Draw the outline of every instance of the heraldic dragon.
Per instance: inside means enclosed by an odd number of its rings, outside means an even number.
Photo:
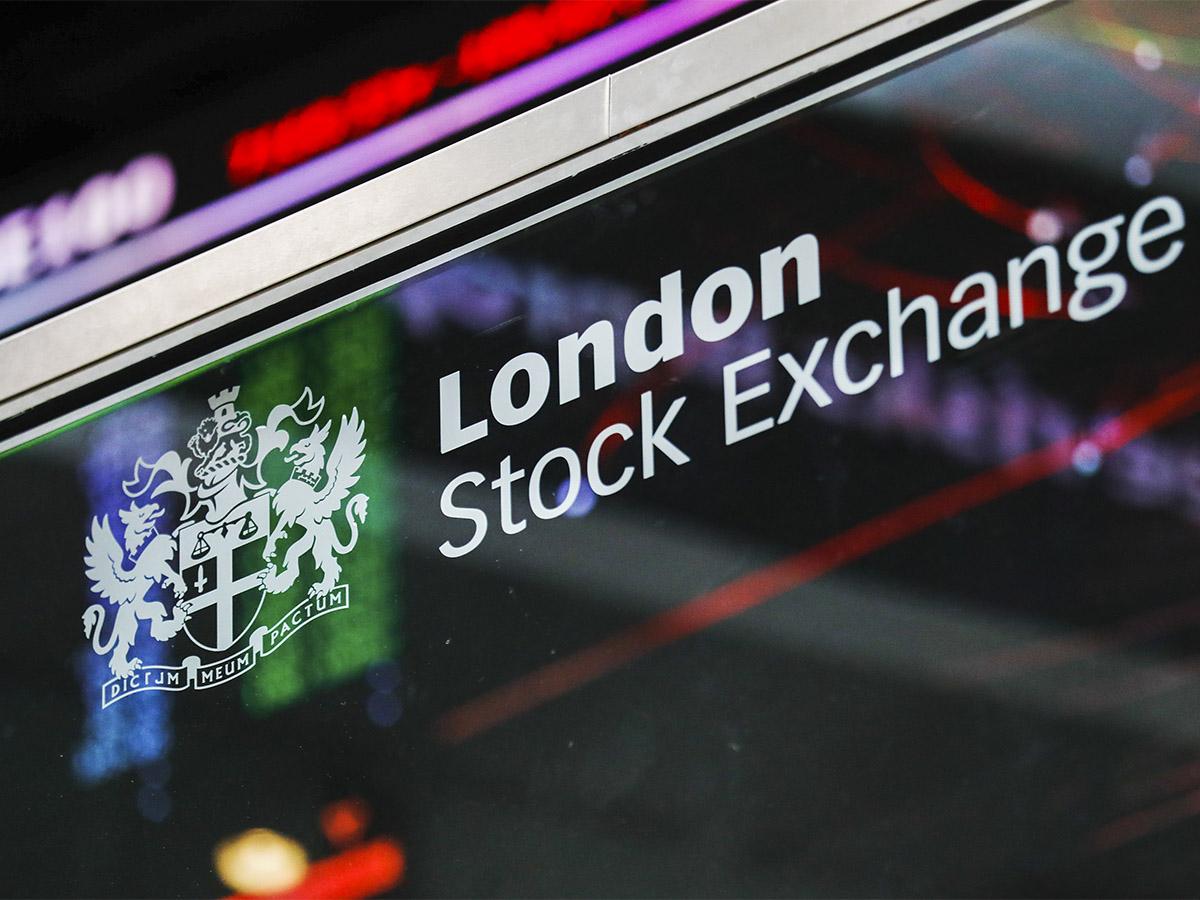
[[[275,493],[272,504],[277,522],[268,539],[264,556],[270,566],[261,579],[269,593],[279,593],[290,588],[299,575],[299,562],[305,553],[310,553],[322,576],[309,590],[309,596],[323,597],[333,589],[342,571],[336,555],[348,553],[357,543],[359,522],[365,521],[368,497],[361,493],[350,496],[350,492],[359,479],[358,473],[364,458],[363,422],[354,408],[349,418],[342,416],[338,435],[327,459],[324,443],[329,434],[331,422],[314,426],[310,434],[291,445],[284,461],[293,464],[292,476]],[[294,527],[300,531],[285,553],[282,570],[275,563],[277,543]],[[344,544],[337,537],[333,515],[343,507],[351,533]]]
[[[151,636],[163,642],[175,636],[183,626],[189,612],[187,602],[176,603],[169,618],[163,603],[146,600],[146,594],[155,583],[172,587],[177,598],[185,593],[184,582],[170,564],[177,550],[174,537],[156,532],[155,522],[164,512],[157,502],[139,506],[135,501],[128,510],[120,510],[118,514],[125,527],[123,548],[111,530],[108,515],[101,520],[93,519],[91,534],[85,540],[85,568],[94,592],[117,606],[115,622],[106,641],[101,641],[100,634],[106,611],[100,603],[88,607],[83,616],[85,638],[91,638],[95,652],[102,655],[112,651],[109,666],[115,677],[128,677],[141,666],[141,659],[127,656],[136,638],[140,621],[150,620]],[[136,557],[131,567],[126,566],[126,553]]]

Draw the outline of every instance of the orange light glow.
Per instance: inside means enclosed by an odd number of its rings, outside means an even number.
[[[320,818],[321,829],[332,846],[339,848],[343,848],[362,839],[370,821],[371,813],[369,806],[360,798],[349,798],[329,804],[322,810]]]
[[[219,878],[231,889],[253,895],[276,894],[293,888],[302,883],[308,870],[307,855],[301,845],[292,839],[265,828],[254,828],[220,843],[214,851],[214,865]]]

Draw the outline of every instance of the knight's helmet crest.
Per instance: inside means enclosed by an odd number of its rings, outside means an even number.
[[[236,404],[240,388],[233,386],[210,396],[207,401],[212,413],[200,423],[187,445],[190,452],[197,461],[195,473],[203,483],[210,485],[223,481],[239,469],[249,464],[253,445],[252,422],[249,413],[237,409]]]
[[[208,402],[218,428],[224,428],[238,416],[235,407],[235,403],[240,391],[240,386],[232,386],[209,397]]]

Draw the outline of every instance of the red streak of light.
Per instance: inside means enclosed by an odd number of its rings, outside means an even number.
[[[1193,600],[1130,617],[1111,628],[1098,629],[1067,637],[1038,640],[961,662],[953,667],[960,675],[981,680],[998,679],[1032,670],[1058,666],[1111,650],[1118,649],[1173,630],[1183,625],[1200,622],[1200,605]]]
[[[1170,793],[1177,793],[1188,788],[1195,788],[1200,781],[1200,760],[1196,760],[1168,770],[1154,779],[1155,786]]]
[[[1200,789],[1149,808],[1122,817],[1098,829],[1093,833],[1090,843],[1092,850],[1100,853],[1107,852],[1163,829],[1200,814]]]
[[[1156,167],[1165,163],[1175,161],[1186,163],[1194,163],[1200,160],[1200,155],[1197,151],[1198,147],[1195,136],[1184,132],[1163,131],[1155,135],[1145,143],[1141,155]]]
[[[836,162],[858,175],[869,175],[889,184],[907,179],[910,173],[894,157],[879,153],[859,142],[848,140],[830,128],[814,125],[809,126],[794,133],[795,138],[814,148],[828,159]]]
[[[935,186],[924,183],[910,192],[898,197],[889,204],[876,206],[842,226],[824,239],[823,244],[856,247],[864,245],[879,237],[891,234],[903,228],[905,219],[913,216],[941,199],[941,194]]]
[[[1197,103],[1197,97],[1191,86],[1172,78],[1161,70],[1151,73],[1144,70],[1139,66],[1126,54],[1114,51],[1108,54],[1113,63],[1112,70],[1144,93],[1171,105],[1181,112],[1193,117],[1200,114],[1200,107]]]
[[[304,881],[289,891],[268,895],[235,895],[228,900],[357,900],[377,895],[398,885],[402,879],[406,868],[405,854],[399,842],[389,838],[378,838],[368,843],[315,862],[309,868]]]
[[[1079,710],[1090,713],[1110,709],[1145,699],[1176,689],[1193,681],[1200,672],[1200,660],[1193,658],[1183,662],[1171,662],[1146,666],[1127,676],[1088,685],[1070,692],[1069,699]]]
[[[599,678],[663,646],[699,632],[935,524],[1055,474],[1070,465],[1074,448],[1084,439],[1109,453],[1153,429],[1200,410],[1200,365],[1192,365],[1172,379],[1156,395],[1081,436],[1067,438],[897,507],[816,545],[735,580],[494,689],[443,714],[435,724],[435,733],[443,742],[458,744]]]
[[[881,264],[860,257],[848,246],[826,241],[826,262],[828,268],[847,280],[885,292],[898,287],[907,300],[921,293],[933,296],[940,306],[953,309],[962,308],[957,304],[952,304],[949,299],[957,283],[948,279]],[[1022,291],[1024,314],[1027,319],[1068,319],[1065,308],[1053,313],[1048,310],[1048,296],[1045,290],[1025,286]],[[1011,307],[1008,288],[1000,285],[998,292],[998,307],[1001,314],[1007,316]],[[975,291],[964,298],[967,303],[978,298],[979,293]]]
[[[1200,794],[1196,784],[1200,781],[1200,760],[1194,760],[1137,783],[1133,792],[1142,796],[1166,793],[1173,796],[1152,807],[1124,816],[1095,831],[1091,843],[1093,851],[1105,852],[1187,819],[1200,812],[1196,804]],[[1186,791],[1186,796],[1178,796]]]
[[[1122,796],[1142,802],[1174,796],[1186,791],[1200,789],[1200,758],[1151,775],[1139,774],[1122,784]]]
[[[957,282],[875,262],[862,257],[856,248],[899,227],[900,221],[931,203],[934,195],[941,196],[932,185],[918,186],[889,205],[879,207],[847,224],[822,240],[823,267],[850,281],[884,292],[898,286],[908,297],[930,293],[943,307],[956,308],[948,300]],[[1028,218],[1032,211],[1004,198],[970,176],[929,136],[922,142],[922,153],[928,167],[943,189],[958,197],[954,190],[966,191],[981,206],[966,204],[978,212],[983,207],[1005,218],[1000,223],[1024,235]],[[1024,313],[1027,319],[1067,319],[1066,310],[1049,313],[1047,291],[1025,286],[1023,290]],[[802,136],[818,146],[844,154],[852,152],[855,145],[840,141],[828,146],[837,137],[814,130]],[[1010,304],[1007,287],[999,289],[1000,314],[1008,315]]]
[[[921,156],[933,176],[948,193],[979,214],[1009,229],[1025,235],[1028,219],[1033,211],[1003,196],[971,175],[956,162],[939,142],[927,134],[920,143]]]

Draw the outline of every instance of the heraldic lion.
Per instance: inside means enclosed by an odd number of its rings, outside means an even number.
[[[164,512],[156,502],[140,506],[134,501],[128,510],[118,511],[125,528],[123,549],[112,532],[107,515],[101,521],[93,517],[91,535],[85,539],[85,564],[92,591],[117,606],[115,620],[106,641],[101,641],[100,634],[107,610],[100,604],[91,605],[83,614],[84,636],[91,640],[95,652],[102,655],[111,652],[109,667],[115,677],[127,678],[143,665],[141,660],[128,655],[136,639],[140,621],[149,620],[151,636],[160,641],[169,640],[180,631],[189,614],[189,603],[176,603],[169,618],[163,603],[146,601],[146,595],[153,584],[171,585],[177,599],[185,593],[185,587],[181,577],[170,565],[177,549],[174,537],[156,532],[155,522]]]

